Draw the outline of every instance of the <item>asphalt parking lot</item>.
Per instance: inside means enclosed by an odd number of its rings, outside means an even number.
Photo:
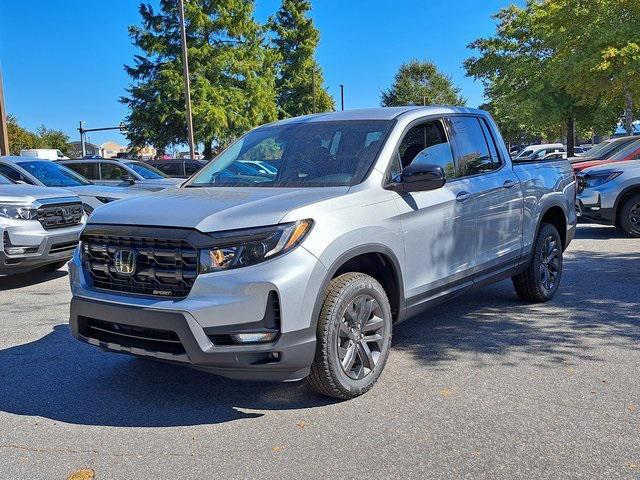
[[[65,271],[0,280],[0,477],[4,479],[63,479],[79,468],[95,469],[96,479],[373,477],[379,478],[640,478],[640,240],[628,239],[612,228],[582,225],[566,256],[562,288],[552,303],[533,306],[519,303],[509,282],[503,282],[450,302],[395,327],[392,354],[380,382],[370,393],[349,402],[334,402],[314,395],[302,384],[267,384],[235,382],[186,369],[98,351],[71,338],[66,322],[70,295]]]

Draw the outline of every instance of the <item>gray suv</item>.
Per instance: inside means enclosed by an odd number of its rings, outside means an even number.
[[[321,394],[348,399],[368,391],[380,376],[389,355],[393,324],[436,303],[498,280],[512,278],[518,296],[528,302],[550,301],[561,284],[563,251],[572,239],[576,221],[574,206],[575,180],[566,160],[513,164],[495,124],[486,111],[444,107],[405,107],[328,113],[286,120],[256,128],[239,139],[179,189],[168,190],[102,207],[90,219],[69,269],[73,296],[69,322],[74,336],[101,349],[186,365],[234,378],[286,381],[305,379]],[[232,168],[237,162],[267,161],[278,173],[246,175]]]

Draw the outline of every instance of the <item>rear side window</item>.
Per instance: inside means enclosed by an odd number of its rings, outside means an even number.
[[[100,163],[101,176],[102,180],[121,180],[125,176],[129,175],[124,169],[117,165],[112,164],[108,163]]]
[[[167,162],[163,163],[156,163],[151,165],[159,170],[164,173],[170,176],[179,176],[183,175],[182,168],[181,169],[182,163],[176,162]]]
[[[202,168],[200,164],[195,163],[185,162],[185,174],[186,176],[190,176],[198,171]]]
[[[494,168],[499,168],[503,163],[497,149],[496,142],[494,137],[485,119],[480,119],[480,123],[487,143],[489,147],[489,151],[491,155],[492,161],[494,164]]]
[[[492,171],[499,167],[499,165],[495,165],[482,129],[479,119],[474,117],[451,117],[449,121],[456,165],[457,176],[461,177],[475,175]]]
[[[90,180],[99,180],[99,171],[98,164],[93,162],[88,162],[84,163],[80,162],[70,162],[63,165],[69,168],[77,173]]]

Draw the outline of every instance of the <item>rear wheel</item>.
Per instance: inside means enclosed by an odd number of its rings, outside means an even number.
[[[640,193],[626,200],[620,212],[620,226],[631,236],[636,237],[640,237]]]
[[[539,231],[534,245],[533,256],[527,269],[522,273],[512,277],[514,287],[519,298],[526,301],[538,303],[545,302],[553,298],[559,286],[562,274],[563,260],[562,243],[557,229],[552,224],[542,224]]]
[[[383,287],[373,278],[361,273],[346,273],[333,279],[328,287],[318,323],[316,353],[307,382],[317,392],[323,395],[341,399],[349,399],[363,394],[374,385],[384,368],[389,352],[391,341],[392,319],[390,305]]]

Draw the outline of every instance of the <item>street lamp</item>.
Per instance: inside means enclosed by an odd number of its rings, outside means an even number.
[[[186,31],[184,8],[184,0],[179,0],[179,9],[181,33],[181,37],[183,61],[183,72],[185,88],[185,94],[186,114],[187,120],[188,140],[191,158],[195,158],[195,150],[193,130],[193,125],[191,105],[190,84],[189,77],[188,54]]]

